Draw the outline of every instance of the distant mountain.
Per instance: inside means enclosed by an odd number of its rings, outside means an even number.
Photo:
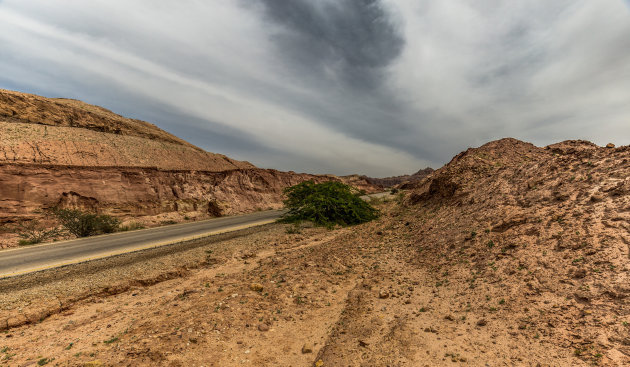
[[[399,185],[406,183],[416,182],[421,180],[430,174],[434,172],[433,168],[428,167],[418,171],[414,174],[408,175],[395,176],[382,178],[376,178],[365,176],[357,176],[365,180],[368,184],[375,185],[385,188],[392,188]]]

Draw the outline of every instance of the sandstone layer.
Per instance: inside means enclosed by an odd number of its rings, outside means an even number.
[[[171,212],[185,213],[200,212],[212,217],[261,210],[281,208],[284,188],[309,179],[318,182],[331,179],[328,177],[258,169],[244,169],[219,172],[176,170],[161,170],[154,168],[128,167],[94,167],[4,164],[0,166],[0,210],[4,222],[13,222],[23,219],[34,219],[39,217],[43,211],[54,207],[75,208],[118,216],[148,216]]]
[[[103,108],[74,100],[62,99],[53,99],[0,89],[0,163],[30,163],[59,165],[117,167],[155,167],[160,169],[220,171],[255,167],[248,162],[237,161],[220,154],[209,153],[166,132],[147,122],[125,118]]]

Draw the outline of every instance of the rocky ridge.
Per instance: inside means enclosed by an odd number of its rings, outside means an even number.
[[[433,172],[434,172],[434,169],[427,167],[416,172],[410,175],[404,175],[380,178],[377,178],[365,176],[357,176],[357,178],[364,181],[369,184],[379,186],[385,188],[405,188],[409,185],[421,180]]]

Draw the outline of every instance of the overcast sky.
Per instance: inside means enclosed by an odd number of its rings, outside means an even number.
[[[611,142],[621,145],[630,144],[630,12],[627,0],[265,0],[133,0],[0,0],[0,87],[54,97],[74,98],[100,105],[128,117],[144,119],[207,150],[250,161],[260,167],[305,172],[383,176],[411,173],[427,166],[438,168],[464,149],[509,135],[541,146],[567,139],[587,139],[601,145]]]

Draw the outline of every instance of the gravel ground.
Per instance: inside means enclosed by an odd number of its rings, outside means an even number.
[[[52,305],[60,306],[52,308],[66,308],[76,301],[95,295],[109,295],[119,293],[133,288],[151,285],[161,281],[186,275],[191,270],[218,262],[219,258],[223,259],[243,253],[246,258],[248,253],[257,250],[262,242],[268,242],[268,238],[276,238],[284,233],[284,225],[272,224],[256,228],[252,228],[214,236],[207,238],[89,262],[0,280],[0,309],[8,314],[21,313],[26,315],[28,309],[37,309],[40,313],[42,308]]]

